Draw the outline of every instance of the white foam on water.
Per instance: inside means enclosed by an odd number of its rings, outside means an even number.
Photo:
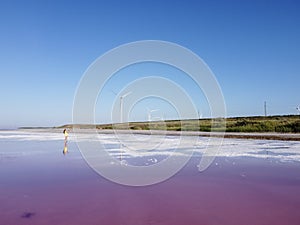
[[[180,136],[167,136],[151,135],[151,137],[147,138],[143,134],[140,138],[138,133],[134,135],[122,134],[117,136],[114,134],[99,134],[88,132],[77,135],[77,139],[70,131],[69,141],[88,142],[99,142],[104,146],[106,151],[111,155],[115,157],[132,158],[142,157],[155,158],[159,156],[167,157],[172,155],[177,156],[187,155],[193,151],[202,154],[206,151],[208,140],[210,140],[209,144],[213,146],[218,146],[219,142],[217,138],[199,137],[196,144],[187,137],[180,139]],[[277,159],[281,161],[296,161],[300,162],[300,142],[294,141],[259,140],[244,139],[224,139],[223,144],[216,156],[227,157],[245,157],[268,158]],[[64,137],[61,131],[33,130],[28,131],[24,130],[16,130],[14,131],[0,131],[0,143],[12,141],[16,142],[21,141],[27,141],[31,142],[38,141],[63,141]],[[0,154],[4,154],[0,148]],[[158,162],[155,159],[153,163]],[[205,153],[209,155],[209,152]]]
[[[63,136],[63,134],[61,133],[47,132],[43,132],[17,131],[0,131],[0,142],[1,140],[10,141],[52,141],[61,140]]]

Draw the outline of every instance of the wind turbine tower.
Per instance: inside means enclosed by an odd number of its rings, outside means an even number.
[[[124,95],[120,96],[120,122],[123,123],[123,104],[124,98],[130,94],[132,93],[130,92],[125,93]]]
[[[148,108],[147,107],[148,117],[148,122],[150,122],[152,120],[151,113],[154,112],[158,111],[158,109],[155,109],[151,110]]]
[[[295,108],[297,109],[295,110],[297,110],[299,115],[300,115],[300,106],[299,106]]]

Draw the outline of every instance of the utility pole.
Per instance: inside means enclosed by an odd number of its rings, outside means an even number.
[[[267,117],[267,103],[268,102],[264,101],[264,109],[265,117]]]

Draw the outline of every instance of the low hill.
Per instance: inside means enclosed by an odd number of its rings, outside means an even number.
[[[146,122],[132,122],[121,124],[103,124],[91,125],[87,124],[65,125],[55,128],[71,128],[75,127],[83,129],[93,128],[102,129],[120,129],[143,130],[163,130],[178,131],[182,130],[189,131],[206,131],[208,132],[213,131],[218,132],[216,131],[237,132],[267,132],[290,133],[300,133],[300,115],[285,115],[283,116],[269,116],[265,117],[263,116],[241,117],[234,117],[225,119],[226,125],[226,129],[224,126],[224,119],[219,118],[215,119],[207,119],[179,120],[156,121]]]

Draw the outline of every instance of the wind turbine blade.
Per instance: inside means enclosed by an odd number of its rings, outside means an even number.
[[[124,98],[133,92],[130,92],[132,91],[128,92],[121,96],[123,98]]]
[[[111,90],[111,92],[117,96],[118,95],[115,91]]]

